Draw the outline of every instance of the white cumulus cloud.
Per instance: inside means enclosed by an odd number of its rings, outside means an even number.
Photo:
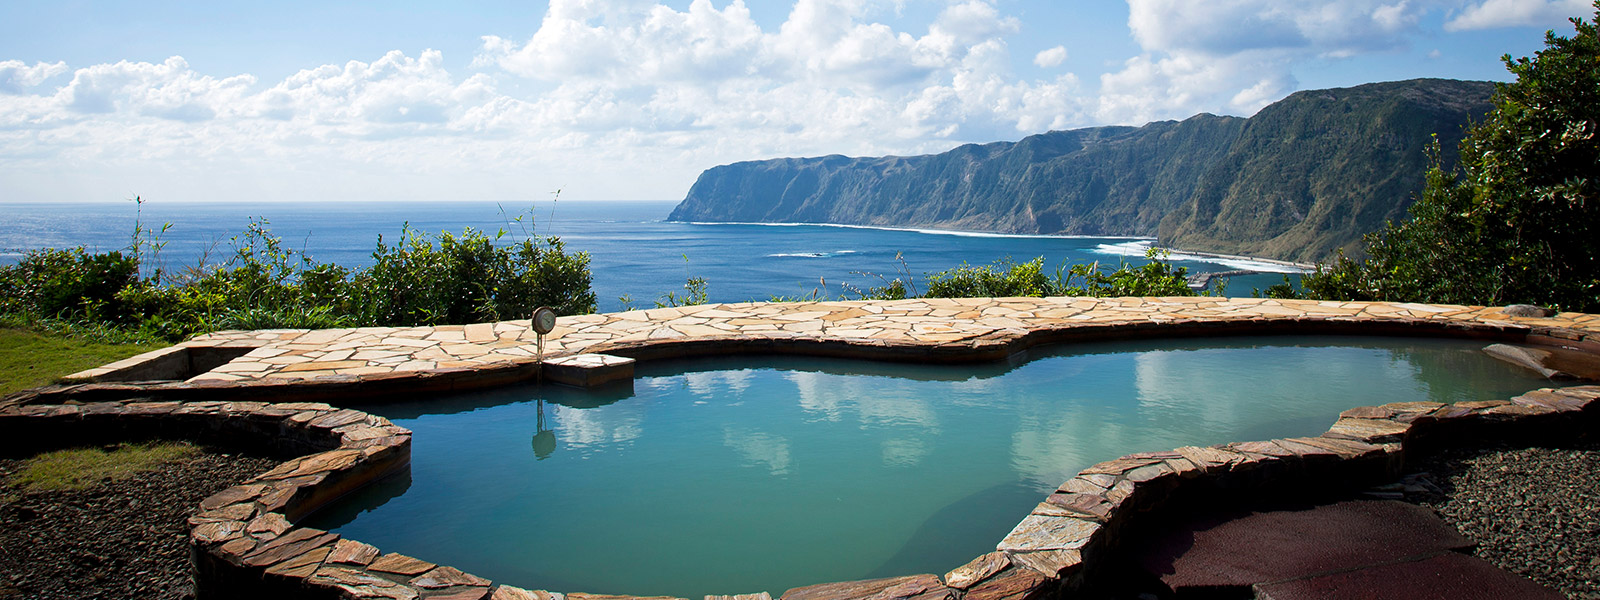
[[[1428,0],[1129,0],[1128,30],[1139,51],[1082,80],[1065,69],[1071,43],[1016,57],[1009,43],[1026,28],[1000,0],[921,0],[915,11],[907,0],[794,0],[778,23],[757,22],[745,0],[551,0],[523,37],[484,36],[468,66],[455,69],[438,50],[392,51],[304,69],[278,80],[263,81],[248,73],[202,73],[178,55],[159,62],[124,61],[85,65],[0,59],[0,185],[17,197],[119,198],[134,193],[177,200],[522,198],[562,186],[579,198],[677,198],[705,168],[733,161],[783,156],[911,154],[942,151],[960,143],[1011,139],[1051,129],[1186,117],[1200,111],[1246,115],[1298,88],[1290,69],[1299,63],[1402,50],[1420,36],[1420,18],[1454,6],[1449,26],[1460,30],[1490,23],[1544,22],[1583,12],[1580,1]],[[1014,67],[1030,61],[1050,74],[1021,76]]]
[[[1068,57],[1068,53],[1064,46],[1056,46],[1052,48],[1038,52],[1035,56],[1033,63],[1042,68],[1050,68],[1058,66],[1064,62]]]
[[[274,82],[245,74],[221,76],[197,72],[180,56],[158,63],[125,61],[87,66],[0,62],[0,180],[17,192],[77,186],[87,196],[107,179],[150,196],[183,186],[166,197],[209,199],[225,195],[338,199],[351,196],[408,199],[523,197],[533,188],[571,187],[570,173],[583,178],[582,197],[673,198],[684,192],[699,171],[719,163],[775,156],[831,154],[908,154],[941,151],[962,142],[1010,139],[1047,129],[1091,124],[1079,82],[1072,72],[1032,81],[1016,75],[1006,41],[1021,25],[994,0],[947,0],[925,22],[887,25],[898,3],[837,0],[796,0],[780,26],[761,27],[742,0],[695,0],[682,10],[654,0],[552,0],[529,37],[516,39],[487,36],[467,72],[448,69],[440,51],[393,52],[371,59],[311,67]]]
[[[1396,51],[1408,47],[1410,38],[1416,35],[1419,17],[1431,7],[1408,0],[1223,0],[1215,2],[1196,2],[1181,0],[1129,0],[1129,30],[1144,52],[1127,60],[1121,70],[1101,75],[1101,98],[1095,114],[1105,122],[1138,123],[1158,119],[1181,118],[1198,111],[1249,115],[1298,86],[1289,70],[1295,63],[1310,59],[1338,59],[1363,54]]]
[[[36,63],[31,66],[21,61],[15,60],[0,61],[0,93],[7,94],[21,94],[28,88],[32,88],[57,75],[64,73],[68,70],[66,63],[62,62],[50,63]]]
[[[1585,0],[1485,0],[1481,3],[1470,5],[1445,23],[1446,31],[1456,31],[1521,26],[1555,27],[1561,25],[1570,17],[1584,17],[1593,14],[1593,4]]]

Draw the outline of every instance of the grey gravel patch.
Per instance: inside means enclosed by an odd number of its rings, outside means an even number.
[[[1600,442],[1589,441],[1552,448],[1514,448],[1501,446],[1452,450],[1425,459],[1413,469],[1424,473],[1406,478],[1405,497],[1434,509],[1445,521],[1479,544],[1473,553],[1501,568],[1558,591],[1575,600],[1600,600]]]
[[[193,598],[194,593],[188,555],[186,518],[197,510],[200,500],[278,465],[278,460],[208,451],[120,481],[106,482],[88,490],[23,493],[9,481],[23,461],[0,459],[0,600],[130,599],[173,600]]]

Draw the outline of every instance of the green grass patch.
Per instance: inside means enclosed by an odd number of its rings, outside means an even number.
[[[20,329],[0,329],[0,397],[17,391],[51,383],[67,375],[163,347],[164,344],[142,343],[123,344],[98,341],[78,336],[65,336]]]
[[[104,481],[124,479],[140,472],[151,470],[164,463],[198,454],[199,448],[186,443],[157,442],[119,445],[109,451],[99,448],[84,448],[55,451],[41,454],[27,461],[14,479],[15,484],[27,492],[87,489]]]

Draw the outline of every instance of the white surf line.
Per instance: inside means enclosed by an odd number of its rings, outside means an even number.
[[[1170,253],[1167,260],[1193,261],[1215,263],[1236,269],[1275,273],[1304,273],[1314,269],[1315,265],[1262,258],[1167,249]],[[1153,239],[1114,244],[1102,244],[1091,251],[1102,254],[1143,257],[1148,250],[1155,247]]]
[[[764,255],[767,257],[790,258],[825,258],[858,253],[854,250],[840,250],[831,252],[811,252],[789,253],[777,253]]]
[[[692,225],[750,225],[780,227],[800,227],[807,226],[909,232],[938,235],[947,235],[965,237],[1006,238],[1049,239],[1099,239],[1144,240],[1155,241],[1154,237],[1124,235],[1118,236],[1086,235],[1019,234],[940,229],[914,228],[825,223],[774,223],[752,222],[700,222],[690,221],[685,223]]]

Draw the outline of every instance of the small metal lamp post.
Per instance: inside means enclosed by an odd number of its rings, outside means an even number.
[[[556,312],[548,306],[540,306],[534,310],[529,324],[536,334],[536,361],[542,364],[542,356],[544,348],[545,336],[554,329],[557,317]]]

